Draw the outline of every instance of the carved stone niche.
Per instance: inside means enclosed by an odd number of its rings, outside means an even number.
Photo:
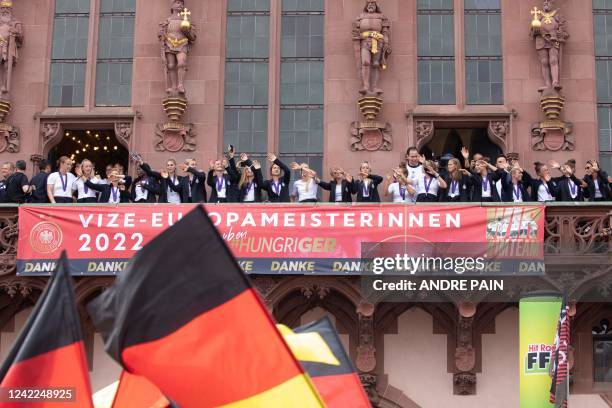
[[[130,141],[132,134],[132,122],[118,122],[114,124],[114,129],[115,135],[118,141],[127,148],[129,149]]]
[[[4,123],[0,123],[0,153],[4,152],[15,153],[20,152],[20,134],[18,128],[9,124]]]
[[[376,121],[381,112],[383,107],[383,100],[375,96],[365,96],[359,99],[358,105],[364,121],[351,123],[351,151],[392,151],[392,131],[390,123]]]
[[[452,126],[443,123],[447,121],[442,119],[436,121],[429,119],[416,119],[415,117],[414,122],[415,144],[418,150],[422,149],[426,145],[435,137],[436,123],[440,127],[448,128]],[[482,127],[487,126],[487,133],[490,140],[504,151],[506,151],[508,146],[508,136],[510,132],[510,120],[506,119],[495,119],[482,121],[481,119],[477,121],[482,123]],[[462,127],[460,121],[452,120],[453,126],[460,130]],[[473,120],[469,119],[469,123],[472,123],[478,119]]]
[[[155,133],[157,137],[155,144],[155,150],[161,152],[167,151],[170,152],[178,152],[180,151],[191,152],[196,150],[196,141],[197,133],[196,133],[194,124],[185,124],[178,122],[170,122],[163,124],[158,124]]]
[[[48,152],[52,146],[58,143],[61,138],[61,127],[60,123],[54,122],[43,122],[40,126],[40,133],[42,140],[43,152]]]

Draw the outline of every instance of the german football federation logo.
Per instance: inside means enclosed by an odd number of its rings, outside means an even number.
[[[57,224],[47,221],[42,221],[35,225],[30,232],[30,245],[36,252],[44,254],[56,251],[61,245],[63,237],[62,231]]]

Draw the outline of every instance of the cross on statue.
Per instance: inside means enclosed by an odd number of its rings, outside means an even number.
[[[539,19],[539,18],[542,13],[537,7],[538,6],[534,6],[530,13],[533,15],[534,19]]]
[[[179,14],[180,17],[184,19],[182,20],[188,20],[188,17],[191,16],[191,12],[186,8],[183,8],[185,9],[181,12]]]

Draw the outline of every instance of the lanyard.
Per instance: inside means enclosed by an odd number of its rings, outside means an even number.
[[[273,189],[276,195],[279,196],[280,196],[281,187],[281,183],[280,181],[276,182],[273,181],[272,184]]]
[[[60,178],[62,186],[62,189],[65,193],[67,189],[68,180],[68,176],[69,175],[65,174],[65,180],[61,173],[59,173]]]
[[[400,194],[402,198],[403,201],[405,201],[406,197],[406,188],[402,186],[400,186],[399,191],[400,189]]]
[[[119,189],[114,187],[111,184],[111,190],[113,202],[116,203],[117,201],[117,197]]]
[[[454,194],[458,187],[458,181],[454,180],[452,181],[451,182],[451,195]]]
[[[514,187],[513,185],[513,192],[516,200],[522,199],[522,194],[520,188],[520,187],[518,184]]]
[[[577,185],[570,179],[568,179],[568,183],[571,193],[572,197],[576,196],[577,194]]]
[[[489,179],[488,175],[484,177],[482,183],[482,188],[484,192],[488,191],[489,183]]]
[[[88,185],[87,187],[86,182],[87,181],[83,182],[84,189],[84,193],[87,194],[88,194],[89,190]]]
[[[366,180],[363,180],[363,182],[362,193],[363,197],[369,196],[369,182],[368,184]]]
[[[429,192],[431,185],[433,181],[433,177],[431,177],[429,178],[429,182],[427,182],[427,179],[425,175],[423,178],[424,182],[424,186],[425,188],[426,194],[429,194]]]
[[[217,179],[216,184],[216,188],[217,192],[221,192],[223,187],[225,183],[225,179],[223,175],[222,177]]]

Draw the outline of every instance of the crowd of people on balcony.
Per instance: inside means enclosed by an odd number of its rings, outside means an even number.
[[[570,160],[562,164],[552,160],[547,163],[535,162],[533,175],[522,167],[517,159],[500,155],[493,161],[478,153],[471,155],[467,148],[461,148],[461,159],[452,157],[443,162],[428,160],[412,147],[407,150],[405,160],[384,176],[376,175],[368,162],[361,162],[358,174],[353,176],[337,165],[331,168],[329,181],[325,181],[305,163],[283,163],[274,153],[268,153],[269,174],[264,176],[261,162],[250,159],[247,153],[238,154],[231,148],[225,156],[209,162],[209,171],[199,170],[196,159],[188,159],[181,163],[169,158],[164,168],[157,171],[137,156],[136,179],[126,175],[122,164],[107,165],[102,177],[91,161],[86,159],[77,164],[65,155],[58,160],[57,171],[51,173],[51,164],[43,160],[38,165],[40,171],[29,180],[26,174],[26,163],[22,160],[4,163],[1,168],[0,189],[0,203],[27,203],[109,203],[258,203],[262,202],[283,203],[289,202],[314,203],[321,199],[320,189],[328,191],[325,198],[331,203],[377,203],[383,201],[398,203],[463,202],[501,202],[510,203],[533,202],[551,202],[612,201],[612,180],[595,159],[586,161],[582,179],[577,176],[576,161]],[[300,176],[292,182],[292,171]]]

